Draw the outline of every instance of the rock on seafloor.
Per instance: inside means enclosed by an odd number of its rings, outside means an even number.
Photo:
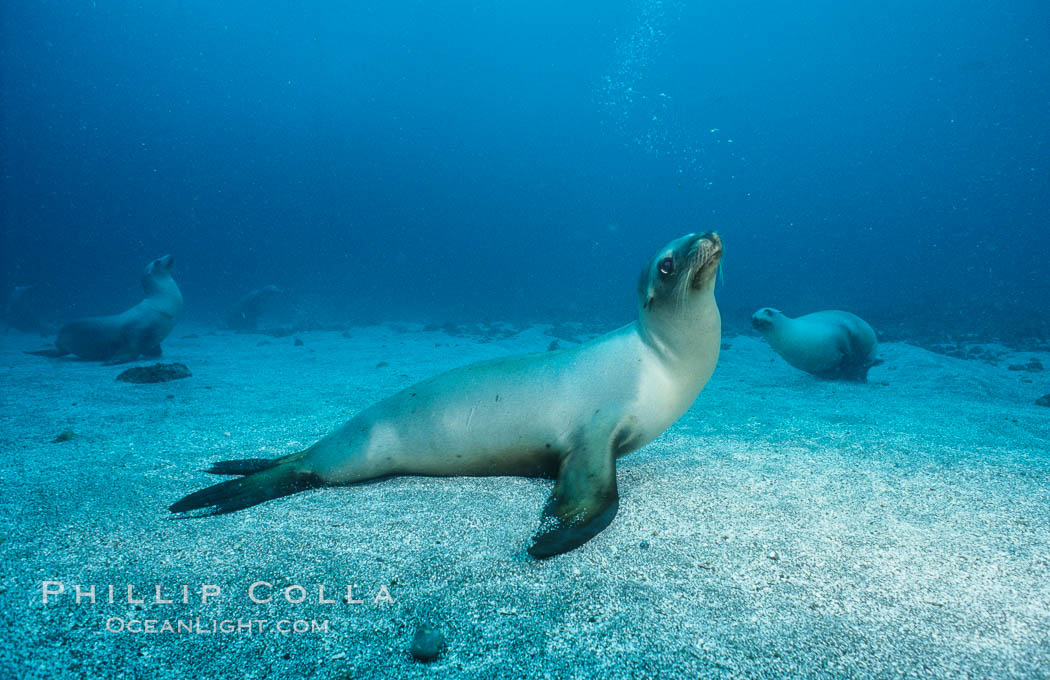
[[[1034,404],[1047,407],[1050,407],[1050,394],[1046,394],[1036,400]]]
[[[171,363],[169,364],[155,364],[151,366],[136,367],[125,370],[117,376],[115,380],[139,384],[164,382],[191,377],[191,373],[185,365],[180,363]]]

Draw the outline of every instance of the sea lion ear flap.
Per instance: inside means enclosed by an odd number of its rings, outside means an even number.
[[[637,290],[638,302],[643,309],[647,309],[651,305],[652,299],[652,288],[650,284],[650,273],[652,266],[651,260],[640,273],[637,285]]]
[[[557,482],[543,512],[539,529],[527,551],[533,558],[542,559],[573,550],[594,537],[611,523],[618,509],[618,495],[616,481],[615,456],[607,437],[602,443],[582,441],[563,460]]]

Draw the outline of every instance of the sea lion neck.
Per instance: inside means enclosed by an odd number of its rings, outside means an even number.
[[[641,339],[665,364],[677,371],[710,375],[708,364],[712,351],[716,357],[721,343],[721,321],[719,312],[712,292],[707,295],[708,299],[688,312],[669,317],[640,316],[635,323],[635,329]]]

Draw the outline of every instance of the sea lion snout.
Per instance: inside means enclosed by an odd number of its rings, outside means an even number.
[[[709,231],[696,236],[692,246],[692,258],[694,272],[690,280],[692,289],[701,288],[707,280],[713,280],[714,274],[720,262],[723,249],[721,238],[714,232]]]
[[[698,237],[697,247],[702,257],[703,266],[705,266],[713,261],[717,262],[721,256],[723,248],[722,240],[716,232],[709,231],[702,234]]]

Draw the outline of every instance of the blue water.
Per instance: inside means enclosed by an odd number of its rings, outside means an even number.
[[[1050,5],[1036,0],[1001,3],[971,2],[396,2],[309,3],[61,1],[12,0],[2,7],[2,289],[35,284],[48,320],[115,311],[138,299],[137,277],[147,261],[165,252],[175,255],[188,318],[215,319],[246,291],[273,282],[340,319],[571,319],[622,322],[634,313],[634,278],[653,250],[682,232],[715,229],[725,237],[727,253],[719,301],[730,326],[765,304],[796,314],[829,307],[852,309],[884,330],[930,323],[952,332],[1045,333],[1050,284],[1045,262],[1050,245]]]

